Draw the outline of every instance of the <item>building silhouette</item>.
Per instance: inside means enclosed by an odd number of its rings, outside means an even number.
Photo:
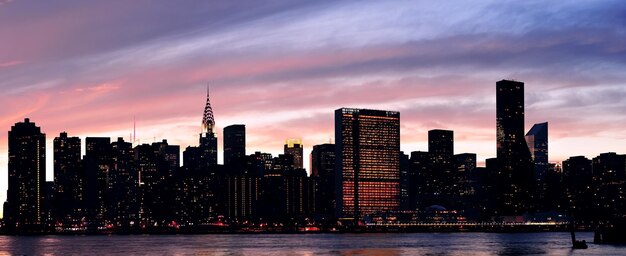
[[[85,143],[86,154],[81,158],[81,139],[63,132],[54,139],[54,181],[45,181],[45,133],[27,118],[11,127],[9,134],[9,166],[7,200],[4,204],[4,230],[8,233],[77,232],[89,233],[112,232],[136,233],[167,232],[223,232],[244,230],[293,231],[312,228],[369,223],[462,222],[467,220],[497,222],[540,220],[553,221],[567,216],[584,225],[622,219],[626,210],[626,154],[604,153],[590,160],[584,156],[570,157],[561,164],[548,162],[548,123],[537,123],[524,135],[524,83],[502,80],[497,83],[497,158],[485,159],[486,167],[477,167],[476,153],[454,154],[454,133],[450,130],[429,130],[428,135],[428,152],[414,151],[409,156],[400,151],[400,113],[391,111],[345,108],[335,110],[335,144],[314,145],[311,154],[311,176],[302,168],[303,148],[300,140],[288,140],[279,156],[259,152],[246,156],[244,124],[224,127],[224,165],[217,164],[217,140],[214,117],[208,96],[203,117],[199,145],[186,147],[181,160],[180,147],[164,140],[150,144],[135,145],[120,138],[86,137]]]
[[[428,142],[430,161],[430,167],[428,170],[427,178],[430,179],[427,189],[427,193],[432,196],[433,204],[444,206],[448,209],[455,209],[458,202],[457,196],[459,188],[457,182],[458,180],[457,173],[454,168],[454,131],[437,129],[428,131]]]
[[[411,210],[410,197],[410,177],[411,179],[410,170],[410,156],[401,151],[400,154],[400,210],[404,211],[407,210]]]
[[[498,200],[497,214],[502,215],[519,215],[528,212],[532,198],[532,173],[533,169],[531,155],[525,140],[524,134],[524,83],[516,81],[504,80],[496,82],[496,124],[498,175],[496,187],[497,191]]]
[[[590,221],[589,217],[593,215],[594,208],[593,195],[595,193],[593,181],[593,176],[592,161],[584,156],[573,156],[562,162],[563,166],[562,180],[563,184],[561,194],[562,192],[562,198],[556,199],[565,205],[563,205],[564,210],[576,217],[578,221]]]
[[[174,176],[179,167],[180,160],[180,147],[176,145],[169,145],[165,139],[163,141],[150,144],[145,144],[139,145],[134,148],[134,157],[136,172],[138,173],[139,195],[139,218],[141,224],[150,227],[165,222],[166,223],[175,219],[174,208]]]
[[[131,143],[123,140],[123,138],[118,138],[115,142],[111,143],[111,166],[109,170],[108,184],[108,188],[106,200],[107,207],[106,218],[116,227],[122,230],[127,229],[132,229],[138,226],[140,206],[139,181],[140,176],[138,170],[135,165],[135,153]]]
[[[408,197],[407,202],[407,208],[410,210],[421,210],[435,203],[434,195],[432,195],[432,191],[435,190],[434,185],[435,187],[431,162],[432,158],[429,152],[425,151],[413,151],[410,156],[407,182]]]
[[[223,130],[224,141],[223,139],[224,146],[223,148],[224,152],[224,165],[230,165],[234,163],[244,161],[242,160],[246,155],[246,134],[245,125],[241,124],[226,126]]]
[[[534,203],[539,204],[542,202],[546,195],[547,190],[546,177],[550,168],[548,158],[548,122],[536,124],[529,130],[525,137],[525,139],[531,155],[533,170],[532,175],[534,179],[533,187],[535,188]],[[539,205],[537,206],[542,208],[544,207]]]
[[[436,129],[428,131],[428,144],[429,152],[434,158],[434,162],[439,163],[450,164],[453,162],[454,148],[454,135],[453,131],[449,130],[444,130]]]
[[[594,216],[598,219],[610,219],[623,218],[626,211],[626,155],[617,154],[613,152],[604,153],[592,159],[593,185],[595,197],[593,201],[594,205]]]
[[[106,219],[108,201],[110,201],[108,192],[109,188],[110,170],[112,167],[112,154],[111,139],[103,137],[88,137],[85,139],[86,145],[86,153],[83,159],[85,170],[85,183],[86,207],[88,211],[88,217],[92,222],[92,226],[97,226],[102,225]]]
[[[342,108],[335,111],[336,164],[337,180],[337,217],[358,219],[364,215],[373,213],[398,210],[400,203],[400,112],[363,109]]]
[[[302,169],[303,167],[303,148],[302,141],[299,139],[288,139],[285,144],[284,147],[284,154],[293,156],[294,160],[293,167],[295,169]]]
[[[253,155],[234,158],[230,165],[226,165],[227,168],[225,176],[226,182],[226,186],[224,191],[228,202],[226,204],[227,208],[224,213],[230,220],[248,220],[257,217],[259,213],[257,209],[259,207],[258,203],[260,194],[259,177],[258,173],[263,172],[263,165],[258,163],[262,160]]]
[[[85,190],[85,169],[83,168],[81,156],[81,139],[78,137],[68,137],[67,132],[62,132],[59,136],[55,138],[53,143],[54,151],[53,157],[54,159],[54,191],[55,195],[53,204],[54,214],[58,217],[60,222],[64,222],[74,224],[80,222],[81,218],[86,217],[86,209],[84,204],[86,199]]]
[[[335,144],[321,144],[313,146],[313,149],[311,153],[311,176],[315,181],[315,187],[314,200],[316,213],[323,214],[329,216],[334,216],[335,212],[336,189],[335,156]]]
[[[41,231],[44,229],[47,209],[45,207],[44,200],[46,196],[45,192],[46,160],[46,145],[45,134],[41,130],[34,122],[30,122],[29,118],[25,118],[24,122],[19,122],[12,126],[8,134],[8,181],[7,200],[4,205],[4,221],[6,226],[9,230],[22,231]]]
[[[454,181],[452,200],[455,200],[454,207],[459,210],[465,210],[467,216],[476,217],[480,215],[480,211],[479,202],[477,197],[482,181],[481,174],[477,173],[477,158],[476,154],[470,153],[454,154],[453,183]]]

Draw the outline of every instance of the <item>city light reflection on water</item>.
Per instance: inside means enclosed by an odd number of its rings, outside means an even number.
[[[304,256],[321,255],[380,255],[384,256],[407,255],[589,255],[623,255],[626,251],[626,247],[590,244],[590,249],[576,251],[571,249],[569,233],[523,233],[513,234],[483,233],[419,233],[415,234],[260,234],[244,235],[240,234],[224,235],[122,235],[100,236],[0,236],[0,255],[300,255]],[[580,239],[592,240],[593,233],[579,233]]]

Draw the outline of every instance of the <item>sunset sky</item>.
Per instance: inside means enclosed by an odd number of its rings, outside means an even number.
[[[47,178],[52,181],[52,140],[63,131],[83,139],[87,136],[129,137],[136,116],[137,136],[143,144],[164,139],[183,148],[197,144],[205,98],[206,83],[211,83],[211,98],[221,150],[223,126],[244,123],[247,129],[247,154],[259,151],[281,154],[285,138],[301,138],[305,146],[305,167],[312,146],[334,140],[333,110],[344,106],[401,111],[401,147],[404,152],[427,150],[427,131],[431,129],[450,129],[455,131],[455,153],[476,152],[480,162],[495,155],[495,82],[502,79],[515,79],[526,83],[526,129],[539,122],[548,121],[550,126],[550,161],[557,162],[578,154],[592,157],[607,151],[626,153],[626,1],[364,1],[46,1],[0,0],[0,132],[0,201],[5,201],[7,182],[7,132],[14,123],[30,117],[47,135]]]

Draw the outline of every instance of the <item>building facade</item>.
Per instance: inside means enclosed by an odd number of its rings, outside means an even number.
[[[227,126],[223,130],[223,135],[224,139],[223,141],[224,161],[224,165],[230,165],[237,162],[237,161],[241,162],[246,155],[246,134],[245,125],[239,124]]]
[[[53,157],[54,159],[54,194],[55,192],[54,212],[61,220],[74,222],[79,220],[85,216],[86,210],[83,205],[85,198],[85,173],[82,167],[81,152],[81,139],[78,137],[68,137],[67,132],[62,132],[59,137],[55,138],[53,143],[54,151]]]
[[[333,216],[335,213],[336,188],[335,159],[335,144],[323,144],[314,146],[311,155],[311,176],[315,181],[315,190],[314,197],[315,209],[317,213]]]
[[[496,209],[498,215],[519,215],[528,212],[532,198],[532,176],[533,169],[531,156],[524,135],[524,82],[505,80],[501,80],[496,83],[496,103],[497,107],[496,111],[497,139],[498,182],[497,186],[498,206]]]
[[[378,212],[393,211],[398,209],[400,205],[400,112],[363,109],[342,108],[335,111],[336,164],[337,186],[337,214],[339,218],[358,219],[365,215]]]
[[[288,155],[292,155],[294,159],[293,164],[293,168],[296,169],[302,169],[303,167],[303,145],[301,140],[299,139],[288,139],[285,144],[284,147],[284,154]]]
[[[8,134],[8,181],[7,200],[4,206],[4,221],[8,229],[32,230],[37,231],[42,229],[45,223],[47,209],[45,209],[44,201],[45,197],[46,156],[45,152],[46,146],[45,135],[35,123],[26,118],[23,122],[19,122],[12,126]]]

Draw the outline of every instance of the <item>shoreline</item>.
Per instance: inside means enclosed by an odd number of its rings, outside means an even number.
[[[380,234],[419,233],[548,233],[571,232],[566,225],[560,226],[543,227],[541,226],[517,226],[513,227],[507,226],[502,226],[485,229],[485,228],[414,228],[386,228],[367,226],[354,227],[348,228],[344,227],[340,229],[336,228],[324,229],[308,231],[296,228],[289,228],[269,230],[258,230],[236,229],[227,228],[215,229],[208,228],[204,229],[184,230],[158,230],[146,231],[138,230],[116,231],[92,231],[70,232],[1,232],[0,236],[46,236],[50,235],[71,236],[96,236],[119,235],[187,235],[238,234],[295,234],[299,235],[312,234]],[[593,228],[580,228],[575,232],[594,232]]]

